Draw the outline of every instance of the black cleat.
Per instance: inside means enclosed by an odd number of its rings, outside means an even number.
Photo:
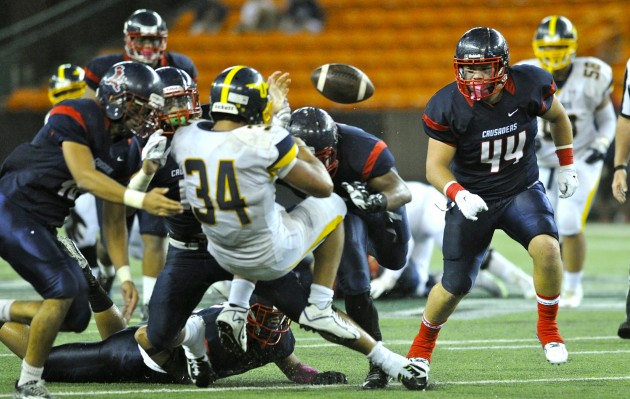
[[[192,381],[197,387],[204,388],[208,386],[212,383],[217,379],[217,375],[213,370],[208,358],[206,354],[203,357],[195,359],[187,359],[187,362],[189,375]]]
[[[386,374],[381,368],[374,364],[370,362],[370,368],[368,373],[362,385],[362,389],[381,389],[386,388],[390,381],[391,381],[391,377]]]
[[[626,339],[630,339],[630,320],[626,320],[620,325],[618,329],[618,333],[617,333],[620,338]]]

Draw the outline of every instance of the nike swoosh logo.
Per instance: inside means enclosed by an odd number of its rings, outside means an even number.
[[[513,112],[509,112],[508,114],[508,118],[509,117],[513,116],[517,111],[518,113],[518,109],[514,110]]]
[[[118,156],[116,160],[119,162],[123,162],[125,160],[120,156]]]

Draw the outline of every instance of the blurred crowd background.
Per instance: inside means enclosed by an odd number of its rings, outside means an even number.
[[[276,70],[291,72],[292,82],[289,97],[292,108],[310,105],[327,109],[337,121],[357,125],[385,139],[396,158],[400,174],[404,179],[425,181],[426,138],[419,125],[423,107],[435,91],[454,79],[452,59],[457,41],[466,30],[476,26],[489,26],[499,30],[508,40],[512,63],[534,56],[530,42],[542,17],[555,14],[567,16],[578,29],[578,56],[597,56],[614,67],[614,99],[617,110],[622,95],[625,65],[630,55],[630,26],[627,22],[628,5],[625,1],[541,0],[486,1],[458,0],[439,2],[431,0],[228,0],[32,0],[26,1],[0,0],[3,17],[0,34],[0,161],[18,144],[30,140],[38,130],[49,107],[46,91],[48,79],[58,65],[64,63],[83,65],[96,55],[121,51],[123,43],[122,27],[125,20],[137,8],[151,8],[166,19],[169,32],[167,49],[191,56],[199,70],[199,89],[202,103],[208,102],[210,83],[220,71],[231,65],[243,64],[256,68],[266,77]],[[366,101],[351,105],[336,104],[322,97],[311,84],[310,75],[317,66],[334,61],[356,65],[369,75],[376,88],[374,96]],[[610,194],[613,146],[611,147],[590,221],[626,223],[630,219],[630,206],[620,207]]]

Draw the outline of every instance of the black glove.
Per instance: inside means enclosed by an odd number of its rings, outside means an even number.
[[[342,187],[347,191],[352,202],[360,209],[367,212],[379,212],[387,209],[387,199],[382,193],[369,194],[365,183],[357,181],[351,183],[343,182]]]
[[[346,384],[348,383],[346,375],[340,372],[332,371],[324,371],[326,372],[321,372],[314,376],[312,381],[312,385],[325,385],[342,384]]]

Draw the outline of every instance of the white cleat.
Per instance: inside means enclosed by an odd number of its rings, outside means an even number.
[[[564,308],[576,308],[580,306],[583,299],[583,290],[581,284],[576,290],[572,291],[568,290],[563,292],[561,295],[559,303],[559,307]]]
[[[232,348],[236,347],[242,349],[243,353],[247,351],[247,338],[246,329],[248,309],[237,305],[227,304],[217,317],[216,322],[219,332],[222,344],[228,348]]]
[[[545,345],[543,349],[544,349],[545,355],[550,364],[554,365],[558,365],[566,363],[568,359],[568,353],[565,344],[556,342],[552,342]]]
[[[317,306],[310,304],[304,309],[299,318],[299,324],[306,329],[310,329],[319,332],[327,333],[342,339],[356,340],[360,338],[359,332],[354,326],[350,324],[337,313],[332,307],[332,302],[329,302],[327,306],[323,309],[319,309]]]
[[[429,360],[422,358],[409,358],[409,363],[403,367],[403,368],[399,373],[397,378],[408,390],[425,390],[428,384],[429,364]]]

